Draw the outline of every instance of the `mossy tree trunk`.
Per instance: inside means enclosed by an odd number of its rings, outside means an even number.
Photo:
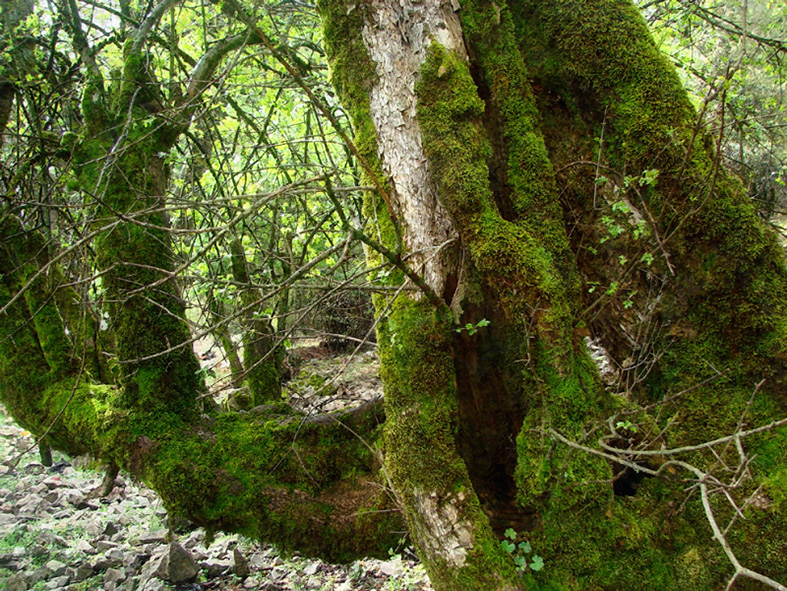
[[[619,483],[622,466],[557,442],[550,432],[579,443],[604,426],[604,419],[628,407],[640,440],[652,446],[694,444],[733,433],[746,411],[747,424],[766,424],[783,413],[786,281],[784,255],[735,182],[719,166],[713,137],[701,126],[671,66],[660,56],[639,13],[628,1],[479,2],[406,4],[388,0],[355,3],[327,0],[320,3],[334,85],[353,118],[357,145],[388,191],[369,199],[368,218],[380,221],[366,229],[420,272],[439,303],[422,294],[378,301],[380,346],[387,405],[386,464],[415,541],[436,589],[484,589],[542,585],[546,588],[637,588],[645,578],[662,588],[723,588],[733,571],[714,541],[698,499],[686,500],[678,478],[640,482],[635,498]],[[511,526],[551,561],[543,571],[512,577],[494,539]],[[755,548],[756,527],[742,527],[730,534],[751,564],[776,578],[786,576],[784,534]],[[619,371],[618,395],[604,388],[584,342],[587,335],[597,338]],[[749,444],[767,455],[753,481],[770,482],[785,461],[777,432]],[[748,518],[762,526],[782,511],[773,506]],[[699,454],[692,459],[706,470],[715,461]],[[747,408],[757,381],[765,385]],[[691,388],[668,405],[657,402]]]
[[[263,310],[263,299],[251,281],[249,266],[241,240],[236,238],[230,244],[233,280],[239,285],[241,306],[243,311],[244,338],[244,373],[249,391],[249,396],[235,395],[235,403],[239,408],[248,409],[266,402],[277,402],[281,395],[280,379],[284,347],[274,333],[270,315]]]

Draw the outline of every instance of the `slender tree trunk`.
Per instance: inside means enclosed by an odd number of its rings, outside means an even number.
[[[245,254],[240,239],[235,239],[231,244],[233,278],[240,286],[244,325],[244,372],[250,393],[250,397],[236,397],[235,401],[240,408],[248,409],[263,403],[280,401],[281,389],[280,382],[283,347],[276,340],[270,318],[263,310],[258,290],[252,286]]]

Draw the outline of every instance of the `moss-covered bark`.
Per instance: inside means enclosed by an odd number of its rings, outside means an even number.
[[[699,442],[733,432],[758,379],[770,380],[746,412],[750,424],[762,424],[783,413],[783,401],[777,392],[783,380],[784,261],[773,237],[766,233],[736,185],[718,167],[711,136],[695,126],[695,114],[672,68],[658,53],[633,5],[623,1],[514,3],[512,13],[498,2],[462,3],[463,51],[446,50],[439,34],[423,58],[418,85],[418,120],[432,180],[456,227],[469,264],[446,297],[460,326],[486,318],[492,325],[433,345],[453,360],[456,382],[455,439],[487,515],[502,530],[506,516],[517,529],[529,529],[532,543],[551,558],[552,566],[526,579],[544,588],[635,588],[646,575],[665,588],[711,589],[732,572],[712,538],[699,502],[692,498],[679,513],[685,497],[678,479],[646,480],[633,498],[613,495],[612,475],[617,465],[556,443],[546,433],[551,427],[578,442],[622,406],[648,405],[725,370],[724,376],[650,412],[634,415],[644,431],[672,426],[658,439],[671,446]],[[366,145],[370,120],[368,94],[377,81],[366,62],[349,64],[341,58],[352,47],[358,60],[358,28],[377,26],[378,3],[370,2],[345,11],[326,3],[326,35],[338,88]],[[621,366],[628,367],[629,399],[605,393],[582,342],[586,334],[596,335]],[[749,443],[762,457],[755,480],[778,490],[773,480],[784,460],[777,433]],[[768,540],[756,550],[745,543],[737,547],[753,567],[782,578],[783,543]],[[409,361],[392,354],[385,361],[388,396],[394,401]],[[626,196],[626,204],[640,214],[623,221],[610,200],[613,185],[642,187]],[[599,190],[593,160],[606,170],[621,171]],[[514,459],[491,460],[492,453],[513,454],[497,442],[515,439]],[[741,526],[729,539],[749,540],[753,530]],[[713,461],[696,453],[690,459],[706,469]],[[451,586],[438,570],[435,585]],[[603,126],[603,154],[595,150]],[[770,507],[771,517],[781,520],[779,508]],[[345,29],[333,24],[341,13]],[[505,413],[519,420],[500,420]]]
[[[248,409],[263,403],[280,401],[281,393],[281,367],[284,351],[282,343],[277,343],[270,317],[262,309],[261,298],[257,289],[252,286],[248,268],[248,263],[240,239],[234,239],[230,245],[233,280],[239,284],[241,292],[240,300],[243,311],[244,334],[243,338],[244,350],[244,373],[249,391],[248,396],[236,395],[234,402],[239,408]]]
[[[0,399],[16,419],[37,435],[47,434],[48,443],[73,455],[86,453],[116,464],[156,487],[171,514],[181,516],[211,530],[238,531],[279,544],[283,548],[339,561],[365,555],[384,556],[400,537],[401,517],[380,482],[376,447],[383,419],[381,406],[374,402],[340,415],[307,418],[283,404],[257,408],[254,413],[229,413],[190,421],[168,409],[156,408],[154,417],[139,409],[129,409],[120,388],[92,383],[88,374],[79,374],[74,348],[63,344],[68,338],[52,291],[28,281],[38,268],[29,256],[35,232],[23,232],[20,223],[2,223],[0,306],[6,308],[0,319]]]

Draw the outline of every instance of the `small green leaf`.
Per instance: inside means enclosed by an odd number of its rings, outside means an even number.
[[[530,565],[530,568],[534,571],[540,571],[544,566],[544,562],[542,558],[538,555],[533,555],[533,561]]]
[[[527,542],[522,541],[518,545],[519,550],[525,553],[530,553],[532,549],[530,544]]]
[[[501,541],[501,546],[503,550],[510,554],[512,554],[516,548],[514,544],[506,540],[502,540],[504,541]]]
[[[512,528],[508,528],[504,533],[505,537],[511,539],[509,540],[513,540],[515,539],[517,535],[516,531]]]
[[[520,569],[525,569],[527,565],[526,557],[522,556],[517,556],[515,557],[514,558],[514,562],[516,566]]]

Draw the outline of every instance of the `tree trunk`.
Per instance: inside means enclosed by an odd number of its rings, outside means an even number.
[[[353,117],[357,145],[389,194],[370,200],[368,232],[403,256],[442,300],[435,310],[421,294],[389,302],[378,298],[379,334],[387,407],[386,464],[420,553],[436,589],[495,588],[539,583],[558,588],[638,588],[644,574],[660,588],[716,588],[731,576],[720,547],[708,543],[712,532],[696,498],[674,511],[684,500],[680,481],[630,478],[621,465],[560,443],[554,433],[575,444],[603,426],[603,419],[628,406],[647,446],[695,444],[733,433],[743,416],[757,426],[783,414],[785,279],[783,256],[773,236],[765,230],[735,182],[719,169],[713,138],[701,129],[673,70],[659,54],[634,6],[620,1],[514,3],[511,10],[498,2],[406,4],[391,0],[354,4],[337,0],[320,3],[335,87]],[[504,562],[486,520],[499,535],[508,527],[527,534],[536,550],[552,558],[542,573],[527,569],[521,581],[495,566]],[[777,578],[785,576],[783,535],[776,551],[750,547],[755,529],[741,526],[731,534],[753,564]],[[593,335],[619,368],[621,395],[605,392],[583,340]],[[749,444],[768,457],[762,467],[783,461],[773,433]],[[619,233],[613,212],[624,210],[631,212]],[[676,403],[651,405],[691,387]],[[747,408],[755,384],[763,378],[766,386]],[[600,167],[611,180],[601,190]],[[595,141],[604,132],[604,152]],[[764,514],[749,517],[763,526]],[[695,458],[705,468],[714,461]],[[469,502],[457,503],[456,490]]]

